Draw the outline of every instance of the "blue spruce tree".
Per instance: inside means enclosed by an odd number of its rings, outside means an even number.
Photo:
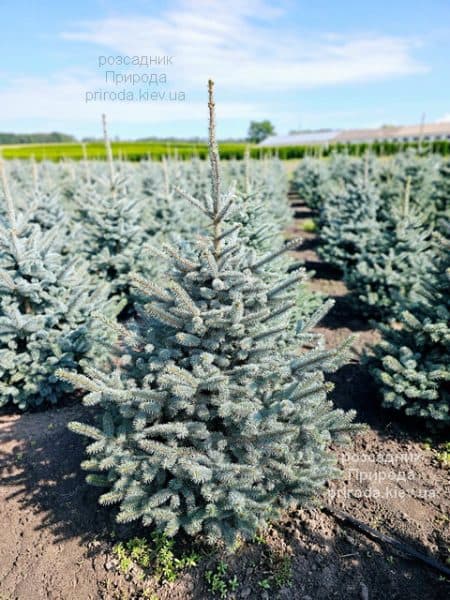
[[[293,175],[293,184],[294,188],[298,193],[301,199],[307,206],[313,210],[319,211],[322,207],[329,191],[330,177],[330,170],[326,163],[321,159],[306,157],[300,163]]]
[[[421,418],[431,425],[450,426],[450,247],[448,239],[438,236],[439,250],[435,260],[435,271],[430,271],[423,292],[415,301],[406,303],[399,317],[399,325],[395,328],[379,325],[383,340],[373,349],[375,357],[371,362],[372,373],[380,386],[384,406],[402,411],[406,414]]]
[[[350,270],[358,263],[362,252],[370,252],[372,241],[379,231],[380,227],[377,217],[380,201],[376,188],[369,182],[359,176],[355,181],[346,185],[342,184],[334,186],[334,191],[330,191],[323,204],[320,215],[321,227],[320,233],[321,243],[318,252],[322,259],[343,271]]]
[[[397,204],[397,199],[401,196],[408,185],[411,206],[417,211],[422,213],[426,219],[427,224],[434,225],[438,219],[439,210],[433,194],[437,183],[439,162],[436,156],[424,156],[417,149],[410,148],[405,151],[397,154],[392,160],[384,163],[379,171],[378,182],[382,204],[388,218],[391,208]]]
[[[295,304],[295,283],[304,276],[300,270],[269,283],[261,275],[263,268],[283,251],[261,255],[246,247],[238,235],[239,226],[231,221],[235,199],[232,192],[221,194],[217,145],[215,139],[213,84],[209,82],[210,135],[210,156],[212,180],[211,201],[189,200],[210,222],[209,232],[188,252],[165,245],[163,249],[171,263],[165,281],[159,287],[150,281],[135,279],[136,286],[148,296],[148,303],[138,307],[137,323],[122,331],[115,371],[107,373],[88,368],[83,376],[62,372],[58,375],[89,392],[84,403],[98,407],[99,420],[95,426],[74,422],[70,428],[90,439],[83,468],[93,472],[87,481],[107,487],[99,502],[105,505],[119,504],[118,522],[140,520],[173,537],[180,529],[191,535],[203,533],[212,544],[222,539],[231,546],[238,536],[252,538],[256,529],[285,508],[305,503],[321,492],[326,480],[339,474],[329,444],[348,440],[354,414],[334,409],[326,394],[330,387],[323,373],[335,370],[345,358],[347,345],[337,350],[327,350],[311,331],[320,313],[297,331],[290,326],[290,316]]]
[[[442,162],[439,167],[439,176],[435,182],[435,188],[432,197],[435,210],[437,226],[443,228],[445,234],[445,223],[448,224],[450,217],[450,160],[448,159]]]
[[[14,402],[21,410],[47,403],[58,403],[71,388],[54,375],[58,367],[76,371],[86,359],[90,364],[98,359],[110,337],[101,324],[92,320],[88,311],[97,309],[113,317],[115,308],[106,301],[106,291],[101,288],[93,291],[85,269],[78,261],[68,261],[61,251],[65,239],[64,230],[57,226],[43,231],[38,223],[30,221],[30,212],[16,212],[2,163],[0,163],[5,202],[7,207],[6,217],[0,217],[0,406]]]
[[[89,263],[89,271],[94,279],[107,282],[110,287],[110,296],[124,300],[125,304],[131,305],[133,300],[129,284],[130,272],[148,276],[153,274],[153,268],[145,249],[145,244],[149,238],[145,228],[143,195],[130,174],[121,172],[114,161],[106,127],[105,117],[103,116],[104,135],[107,154],[107,173],[105,177],[103,170],[98,173],[91,171],[90,175],[74,196],[73,200],[77,207],[77,219],[82,225],[79,245],[80,251]]]
[[[354,296],[357,306],[363,313],[381,320],[388,320],[397,317],[404,303],[413,300],[422,292],[426,279],[433,270],[434,251],[430,226],[425,225],[423,215],[409,206],[409,186],[407,185],[402,204],[391,208],[389,219],[374,225],[373,230],[369,233],[367,243],[362,246],[357,262],[354,267],[345,269],[344,276],[345,283]]]

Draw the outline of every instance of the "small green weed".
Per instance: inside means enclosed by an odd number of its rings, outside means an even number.
[[[155,544],[155,574],[164,581],[172,582],[176,580],[180,573],[183,569],[196,566],[199,559],[199,555],[193,551],[189,555],[184,555],[178,559],[173,552],[174,540],[170,539],[164,534],[154,534],[152,537]]]
[[[277,590],[283,587],[291,585],[292,581],[292,557],[288,554],[283,554],[271,551],[268,557],[268,562],[267,567],[270,573],[268,577],[258,582],[258,585],[262,588],[267,590],[272,589]]]
[[[438,448],[434,448],[430,439],[426,438],[422,445],[425,450],[431,450],[438,462],[445,466],[450,466],[450,441],[440,444]]]
[[[447,442],[442,445],[442,449],[436,451],[436,457],[438,461],[442,464],[446,466],[450,466],[450,442]]]
[[[254,535],[253,542],[260,545],[264,545],[267,543],[265,538],[263,534],[259,533],[258,533]]]
[[[260,580],[258,583],[259,586],[263,589],[267,590],[271,589],[271,579],[269,578],[265,578],[267,579]]]
[[[208,583],[209,589],[213,594],[218,595],[221,600],[225,600],[230,592],[234,591],[240,586],[236,576],[227,579],[226,576],[228,569],[228,565],[222,560],[220,560],[217,565],[215,570],[209,570],[205,572],[205,579]]]
[[[292,557],[289,555],[278,555],[275,560],[274,568],[273,573],[273,579],[276,587],[279,588],[289,585],[292,581]]]
[[[429,438],[425,438],[422,444],[422,445],[425,450],[431,450],[432,448],[432,440]]]
[[[119,560],[119,569],[126,574],[133,565],[138,565],[141,569],[147,570],[153,566],[153,574],[162,581],[171,582],[175,581],[183,569],[196,566],[200,556],[194,552],[184,555],[180,558],[176,557],[173,550],[174,540],[170,539],[164,534],[154,533],[152,537],[153,544],[144,538],[135,537],[125,543],[121,542],[117,543],[114,547],[114,551]]]

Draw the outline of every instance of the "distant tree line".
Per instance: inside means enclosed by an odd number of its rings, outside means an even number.
[[[14,133],[0,133],[0,144],[20,144],[43,143],[52,143],[65,142],[63,143],[77,142],[77,140],[74,136],[58,132],[44,133],[29,133],[31,134],[22,133],[18,134]]]

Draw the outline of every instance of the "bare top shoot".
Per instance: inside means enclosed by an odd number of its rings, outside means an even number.
[[[115,188],[115,180],[114,165],[112,149],[108,133],[107,126],[106,115],[102,113],[102,118],[103,134],[106,152],[107,160],[109,168],[109,173],[111,188],[112,192]]]

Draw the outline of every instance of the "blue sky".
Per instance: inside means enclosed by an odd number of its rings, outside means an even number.
[[[297,128],[342,127],[372,127],[385,123],[414,124],[425,113],[427,122],[450,119],[450,0],[379,0],[375,2],[348,0],[193,0],[78,0],[74,1],[0,0],[0,131],[25,132],[59,130],[79,136],[100,135],[100,114],[107,112],[111,134],[123,137],[206,135],[206,79],[215,78],[220,137],[244,137],[250,120],[270,118],[280,134]],[[119,66],[107,68],[121,74],[166,73],[168,82],[154,89],[164,93],[185,92],[186,101],[129,102],[107,101],[85,102],[86,92],[132,90],[150,90],[146,85],[126,86],[105,83],[105,68],[98,68],[98,56],[173,55],[172,66],[129,69]]]

